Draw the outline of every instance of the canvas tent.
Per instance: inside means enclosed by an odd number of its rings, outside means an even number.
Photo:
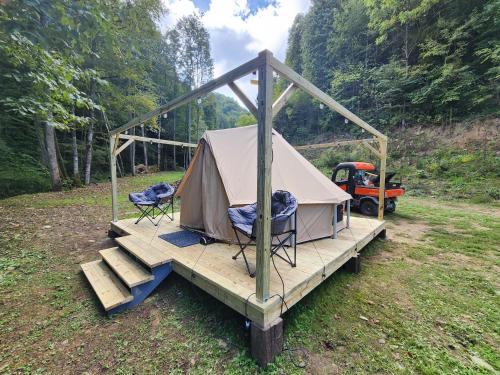
[[[250,204],[256,202],[257,170],[257,125],[240,128],[206,131],[199,143],[193,159],[177,192],[182,204],[180,223],[185,227],[202,231],[215,239],[232,242],[236,239],[226,212],[228,207]],[[343,203],[352,197],[332,182],[301,155],[277,132],[273,129],[272,138],[273,159],[272,164],[272,190],[287,190],[297,198],[299,205],[297,222],[298,242],[304,242],[333,235],[333,224],[334,206]],[[338,231],[346,225],[342,222],[337,225]]]

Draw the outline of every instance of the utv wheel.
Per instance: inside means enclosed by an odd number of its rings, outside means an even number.
[[[393,201],[389,201],[385,210],[388,213],[394,213],[396,208],[396,203]]]
[[[360,211],[363,215],[370,216],[377,216],[378,211],[378,207],[377,206],[373,201],[369,200],[365,200],[361,202],[360,207]]]

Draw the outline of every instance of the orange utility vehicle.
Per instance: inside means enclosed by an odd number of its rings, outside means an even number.
[[[378,202],[380,177],[376,168],[373,164],[365,162],[345,162],[337,165],[333,171],[332,180],[333,182],[352,196],[351,207],[358,208],[362,214],[369,216],[376,216],[378,211]],[[385,184],[385,201],[384,203],[386,212],[394,212],[396,207],[396,198],[404,195],[405,189],[400,182],[398,183],[390,181],[395,174],[395,172],[386,173]]]

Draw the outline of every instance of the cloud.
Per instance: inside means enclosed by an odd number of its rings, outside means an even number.
[[[183,16],[194,13],[201,14],[203,23],[209,32],[212,52],[215,64],[214,68],[215,77],[255,57],[257,53],[265,49],[271,50],[279,60],[285,60],[288,32],[296,15],[307,11],[310,5],[310,0],[283,0],[269,1],[267,5],[252,9],[247,0],[210,0],[207,12],[201,13],[191,0],[163,0],[170,13],[161,22],[162,28],[174,26],[176,21]],[[250,77],[245,77],[239,81],[241,88],[247,93],[250,98],[255,99],[257,91],[256,86],[250,84]],[[217,91],[236,98],[230,89],[224,88]]]
[[[164,4],[168,10],[168,13],[164,16],[160,22],[160,28],[164,31],[169,27],[174,26],[178,19],[183,17],[197,12],[197,8],[191,0],[163,0]]]

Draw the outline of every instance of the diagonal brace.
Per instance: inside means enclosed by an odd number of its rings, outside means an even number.
[[[237,84],[232,81],[227,83],[230,88],[245,105],[248,109],[254,116],[256,119],[258,116],[258,112],[257,108],[254,103],[250,100],[240,88]]]
[[[273,104],[272,107],[272,117],[274,118],[278,113],[284,106],[288,100],[298,88],[293,82],[292,84],[290,84],[276,100]]]

